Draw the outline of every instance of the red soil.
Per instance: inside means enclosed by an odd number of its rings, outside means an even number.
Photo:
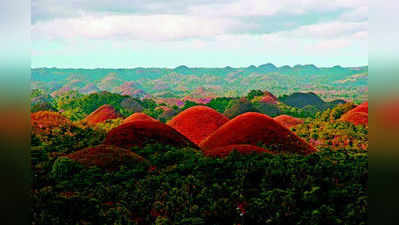
[[[305,122],[301,119],[286,115],[279,115],[281,116],[274,117],[274,120],[281,124],[283,126],[287,128],[290,128],[304,123]]]
[[[368,125],[368,102],[365,102],[341,116],[341,120],[352,123],[355,125]]]
[[[268,149],[280,152],[287,152],[303,154],[305,155],[317,151],[313,147],[298,137],[293,133],[278,123],[270,117],[259,113],[249,112],[240,115],[229,121],[218,129],[200,144],[201,149],[205,150],[217,147],[239,144],[245,144],[256,145],[261,144],[266,145]]]
[[[96,166],[102,168],[106,168],[108,169],[118,167],[123,164],[130,163],[134,163],[141,162],[148,163],[144,158],[128,150],[118,147],[110,145],[96,145],[98,146],[86,148],[72,153],[65,156],[87,167]]]
[[[49,131],[53,128],[63,126],[72,126],[72,122],[68,119],[60,114],[59,112],[45,111],[39,111],[31,114],[31,120],[32,130],[34,133],[45,132]]]
[[[235,150],[242,154],[250,154],[254,152],[259,153],[270,153],[272,152],[268,151],[267,150],[257,146],[251,145],[242,144],[240,145],[231,145],[213,148],[209,150],[205,150],[204,153],[204,155],[212,157],[224,157],[228,156],[231,152]]]
[[[277,104],[278,100],[276,96],[274,96],[271,92],[267,91],[264,91],[263,94],[263,96],[260,101],[261,102],[272,104]]]
[[[58,112],[48,111],[39,111],[35,113],[32,113],[31,116],[31,120],[32,124],[39,124],[47,126],[58,126],[64,124],[70,124],[71,122],[70,120],[63,116]]]
[[[277,97],[272,94],[272,93],[268,91],[264,91],[263,94],[265,96],[269,96],[275,100],[277,101]]]
[[[277,99],[276,99],[271,96],[265,96],[261,98],[259,102],[261,102],[271,104],[277,104]]]
[[[351,112],[351,111],[349,112],[344,114],[341,118],[341,120],[352,123],[355,125],[368,125],[368,113],[362,112]]]
[[[350,111],[351,112],[359,112],[368,113],[368,102],[365,102],[363,103]]]
[[[169,145],[177,147],[198,147],[189,140],[174,129],[169,126],[158,121],[149,121],[141,120],[123,124],[113,129],[108,133],[106,138],[104,144],[115,145],[120,147],[129,148],[134,146],[141,147],[151,143],[157,143],[165,145]]]
[[[130,122],[143,120],[150,121],[157,121],[157,120],[148,115],[144,113],[135,113],[131,115],[125,119],[124,120],[122,124],[125,124]]]
[[[221,126],[227,122],[229,119],[222,114],[211,108],[206,106],[195,106],[185,110],[172,119],[167,124],[185,136],[194,143],[198,144]]]
[[[121,117],[120,113],[115,110],[113,106],[106,104],[97,109],[86,117],[84,120],[86,122],[90,125],[95,125],[95,124],[103,122],[107,120],[114,119]]]

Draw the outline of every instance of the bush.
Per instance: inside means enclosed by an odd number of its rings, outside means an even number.
[[[248,100],[252,100],[254,97],[259,96],[263,96],[264,94],[264,92],[260,90],[251,90],[248,94],[247,96]]]
[[[64,157],[59,157],[54,163],[50,173],[50,177],[56,179],[60,179],[67,178],[78,172],[82,169],[82,166],[78,163],[74,161],[71,159]]]

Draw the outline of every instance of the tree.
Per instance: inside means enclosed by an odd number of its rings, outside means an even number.
[[[263,91],[259,90],[251,90],[248,94],[247,96],[248,100],[252,100],[254,97],[259,96],[263,96]]]

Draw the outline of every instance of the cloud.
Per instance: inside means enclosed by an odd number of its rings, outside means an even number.
[[[49,0],[32,0],[32,17],[31,32],[35,57],[45,57],[56,53],[46,51],[55,49],[47,43],[57,43],[59,55],[63,55],[69,45],[73,50],[68,50],[71,55],[85,55],[92,51],[106,55],[113,51],[116,56],[121,52],[127,55],[140,50],[142,54],[169,55],[176,51],[186,52],[199,50],[196,54],[219,54],[226,53],[227,61],[231,55],[232,60],[254,59],[265,55],[285,61],[286,56],[314,59],[313,54],[322,56],[325,51],[333,52],[335,57],[341,57],[339,52],[347,56],[351,49],[356,49],[364,55],[363,49],[367,49],[368,29],[368,8],[367,1],[361,0],[200,0],[96,0],[71,0],[67,1]],[[85,43],[82,47],[78,43]],[[41,51],[40,47],[47,48]]]
[[[128,14],[147,15],[170,14],[200,15],[223,16],[235,17],[244,16],[256,16],[275,15],[280,13],[287,14],[304,14],[314,12],[327,12],[339,9],[356,9],[360,7],[367,7],[367,1],[361,0],[336,0],[332,1],[328,0],[281,0],[277,1],[271,0],[170,0],[166,1],[162,0],[98,0],[94,1],[90,0],[70,0],[66,1],[52,0],[32,0],[32,24],[42,20],[47,20],[61,18],[78,17],[82,15],[103,14]]]
[[[335,50],[343,48],[345,48],[351,45],[351,41],[347,39],[334,39],[332,40],[323,40],[319,42],[318,42],[312,46],[313,49],[324,50]]]
[[[229,16],[233,17],[248,16],[270,16],[280,14],[304,14],[314,12],[329,12],[341,9],[355,9],[363,6],[367,6],[363,0],[337,0],[333,1],[309,0],[281,0],[277,1],[267,0],[237,0],[235,1],[219,3],[216,0],[215,3],[194,5],[189,8],[190,13],[214,16]]]
[[[365,35],[360,35],[368,32],[368,22],[351,22],[336,21],[332,22],[315,24],[303,26],[291,31],[285,32],[283,33],[294,38],[311,37],[315,39],[335,39],[341,37],[350,36],[354,36],[358,35],[360,37]]]
[[[167,2],[152,0],[121,0],[115,1],[99,0],[94,2],[87,0],[73,0],[60,2],[53,0],[32,0],[32,33],[33,39],[74,39],[78,38],[95,39],[133,39],[161,41],[170,40],[195,39],[213,39],[216,35],[237,34],[263,34],[285,32],[285,34],[297,37],[315,35],[316,38],[338,35],[344,35],[351,32],[365,32],[368,10],[363,1],[351,0],[322,1],[318,0],[282,0],[278,1],[260,0],[214,0],[184,1],[172,0]]]
[[[32,26],[33,39],[40,39],[44,38],[53,39],[76,39],[80,38],[87,39],[128,39],[151,40],[155,41],[176,40],[195,38],[211,38],[220,34],[232,32],[248,25],[242,23],[238,21],[220,18],[215,18],[209,19],[201,17],[177,15],[112,15],[108,16],[84,16],[77,18],[58,19],[49,21],[38,22]]]
[[[188,8],[190,6],[201,4],[207,4],[215,2],[223,3],[233,1],[231,0],[170,0],[166,1],[162,0],[116,0],[112,1],[108,0],[98,0],[94,1],[90,0],[70,0],[66,1],[52,0],[32,0],[32,24],[36,23],[40,21],[62,18],[80,17],[82,15],[88,15],[115,14],[119,15],[134,14],[142,15],[163,14],[183,14]]]
[[[368,19],[368,6],[361,6],[361,7],[354,9],[348,12],[343,14],[340,18],[347,21],[353,21],[357,22],[362,21],[367,21]]]

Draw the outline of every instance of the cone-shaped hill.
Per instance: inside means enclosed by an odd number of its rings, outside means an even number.
[[[136,121],[140,121],[144,120],[145,121],[157,121],[157,120],[148,115],[144,113],[134,113],[125,119],[124,120],[122,124],[126,124],[127,123]]]
[[[217,129],[228,121],[228,118],[222,114],[211,108],[206,106],[195,106],[187,109],[180,113],[166,124],[172,127],[185,136],[194,143],[198,144],[212,133]]]
[[[350,111],[353,112],[359,112],[368,113],[368,102],[365,102],[359,105]]]
[[[270,96],[263,96],[259,101],[259,102],[271,104],[277,104],[278,100]]]
[[[231,145],[213,148],[208,150],[203,150],[204,155],[212,157],[224,157],[228,156],[231,152],[236,151],[242,154],[260,153],[271,153],[271,152],[267,150],[257,146],[244,144],[240,144],[236,145]]]
[[[298,137],[286,128],[281,125],[272,118],[263,114],[250,112],[238,116],[224,124],[200,144],[201,149],[206,150],[218,147],[239,144],[245,144],[256,145],[260,144],[264,145],[267,149],[278,152],[288,152],[301,154],[305,155],[317,151],[313,147]]]
[[[197,146],[184,136],[171,127],[158,121],[150,121],[143,120],[139,121],[136,121],[123,124],[111,130],[107,135],[104,144],[115,145],[121,147],[128,148],[136,146],[141,148],[147,144],[158,143],[164,145],[168,145],[178,147],[192,147],[197,148]]]
[[[48,111],[37,111],[39,112],[32,113],[31,116],[31,121],[32,123],[39,122],[45,125],[52,125],[56,126],[60,124],[68,123],[72,122],[70,120],[62,115],[58,112]]]
[[[142,157],[126,149],[115,146],[109,145],[105,145],[101,144],[96,146],[83,149],[66,155],[66,157],[71,159],[87,167],[95,166],[108,169],[116,168],[123,164],[136,163],[142,163],[149,164],[149,162]]]
[[[48,129],[65,125],[72,125],[72,122],[67,118],[62,115],[58,112],[46,111],[37,111],[39,112],[32,113],[31,116],[31,120],[32,128],[34,131],[38,131],[38,129],[45,129],[50,128]]]
[[[368,125],[368,102],[367,102],[362,103],[362,104],[347,112],[343,115],[341,116],[341,120],[352,123],[355,125]]]
[[[271,104],[277,104],[278,102],[278,98],[272,94],[272,93],[268,91],[264,91],[263,94],[263,95],[260,100],[260,102]]]
[[[103,122],[107,120],[114,119],[121,117],[121,114],[115,110],[115,109],[113,106],[106,104],[104,105],[103,105],[87,116],[84,120],[86,122],[91,125],[95,125],[95,124]]]
[[[286,115],[281,115],[276,117],[273,119],[283,126],[287,128],[290,128],[304,123],[305,122],[301,119]]]
[[[368,125],[368,113],[360,112],[347,112],[349,113],[345,113],[341,118],[341,120],[352,123],[352,124],[357,125]]]

